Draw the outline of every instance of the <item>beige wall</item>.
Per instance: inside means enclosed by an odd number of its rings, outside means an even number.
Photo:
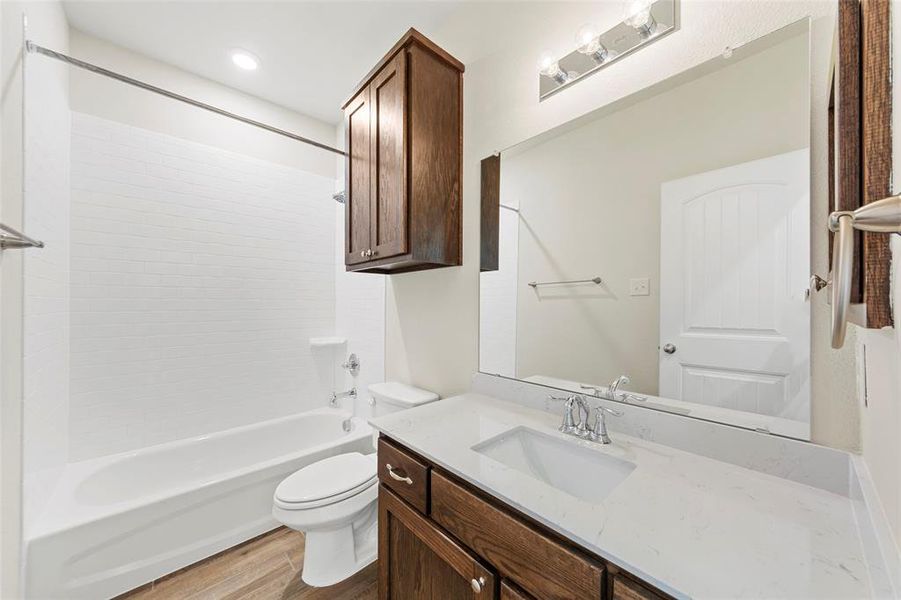
[[[680,1],[680,30],[543,102],[538,102],[535,59],[545,47],[571,48],[573,32],[586,20],[612,24],[621,18],[621,3],[543,3],[510,4],[508,22],[499,34],[509,38],[504,50],[467,65],[464,81],[464,267],[392,276],[389,281],[386,314],[386,375],[432,389],[444,396],[465,391],[478,367],[479,161],[486,156],[622,98],[721,54],[726,46],[737,46],[803,18],[811,17],[812,71],[812,223],[814,272],[827,272],[825,221],[827,201],[826,111],[834,22],[835,4],[813,0],[789,2],[750,0],[724,2]],[[859,412],[857,408],[853,346],[837,353],[829,351],[828,308],[822,293],[813,299],[812,429],[814,441],[841,448],[859,448]],[[425,31],[440,44],[450,33]]]
[[[861,409],[863,455],[869,469],[887,517],[892,526],[896,544],[901,546],[901,329],[895,327],[876,331],[870,330],[858,335],[862,342],[861,363],[865,363],[866,381],[866,400]],[[895,324],[901,322],[901,243],[900,236],[892,235],[892,303]],[[894,99],[901,97],[901,60],[896,56],[901,45],[901,6],[893,2],[892,31]],[[901,171],[901,108],[893,99],[893,193],[901,194],[901,183],[898,176]]]
[[[666,181],[809,147],[808,60],[809,35],[804,31],[744,58],[716,59],[713,72],[699,74],[687,82],[518,152],[516,147],[502,154],[501,203],[520,205],[519,272],[516,343],[517,377],[544,375],[603,384],[624,373],[630,374],[632,390],[656,395],[658,386],[660,222],[660,185]],[[603,277],[603,286],[568,286],[531,290],[524,282],[590,278],[596,275]],[[650,278],[650,296],[629,296],[630,278]]]

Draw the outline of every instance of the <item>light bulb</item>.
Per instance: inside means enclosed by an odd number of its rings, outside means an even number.
[[[567,81],[568,77],[566,73],[560,68],[554,54],[549,51],[544,51],[540,56],[538,60],[537,67],[541,75],[546,76],[561,84]]]
[[[600,41],[596,28],[590,24],[585,24],[577,32],[575,37],[578,51],[593,58],[598,63],[602,63],[607,58],[608,54],[607,50]]]
[[[651,8],[653,4],[653,0],[628,0],[625,6],[623,22],[639,31],[642,35],[647,36],[651,35],[656,27],[656,23],[651,14]]]
[[[234,64],[238,67],[244,70],[256,70],[259,66],[259,61],[256,56],[249,52],[241,49],[237,49],[232,51],[231,57]]]
[[[537,65],[538,70],[542,75],[553,76],[560,69],[557,61],[553,54],[549,51],[543,51],[539,57]]]

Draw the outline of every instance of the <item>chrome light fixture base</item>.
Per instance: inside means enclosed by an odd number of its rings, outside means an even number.
[[[556,93],[574,84],[621,59],[631,53],[656,41],[676,30],[677,0],[657,0],[650,6],[650,23],[637,28],[621,22],[600,35],[598,39],[601,48],[605,50],[603,59],[598,55],[586,54],[576,49],[557,60],[559,70],[568,75],[565,79],[539,74],[539,100],[544,100]]]

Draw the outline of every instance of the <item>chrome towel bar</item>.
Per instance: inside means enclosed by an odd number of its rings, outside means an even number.
[[[831,284],[832,324],[832,347],[836,349],[843,347],[847,326],[847,317],[850,304],[850,296],[852,281],[853,253],[853,233],[854,229],[874,233],[901,233],[901,196],[893,196],[863,206],[853,211],[837,211],[830,214],[828,226],[830,230],[836,233],[833,243],[833,258]]]
[[[26,235],[10,227],[0,223],[0,249],[16,249],[33,247],[40,248],[44,248],[44,243],[33,239]]]
[[[555,285],[580,284],[587,283],[592,283],[598,285],[602,284],[602,279],[599,277],[595,277],[591,279],[559,281],[539,282],[533,281],[528,283],[527,285],[533,288],[537,288],[538,286]]]

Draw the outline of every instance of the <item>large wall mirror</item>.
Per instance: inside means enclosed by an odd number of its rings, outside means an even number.
[[[500,153],[497,262],[480,275],[480,371],[584,394],[604,396],[646,407],[802,439],[810,437],[810,160],[810,33],[807,19],[767,35],[632,96]]]

